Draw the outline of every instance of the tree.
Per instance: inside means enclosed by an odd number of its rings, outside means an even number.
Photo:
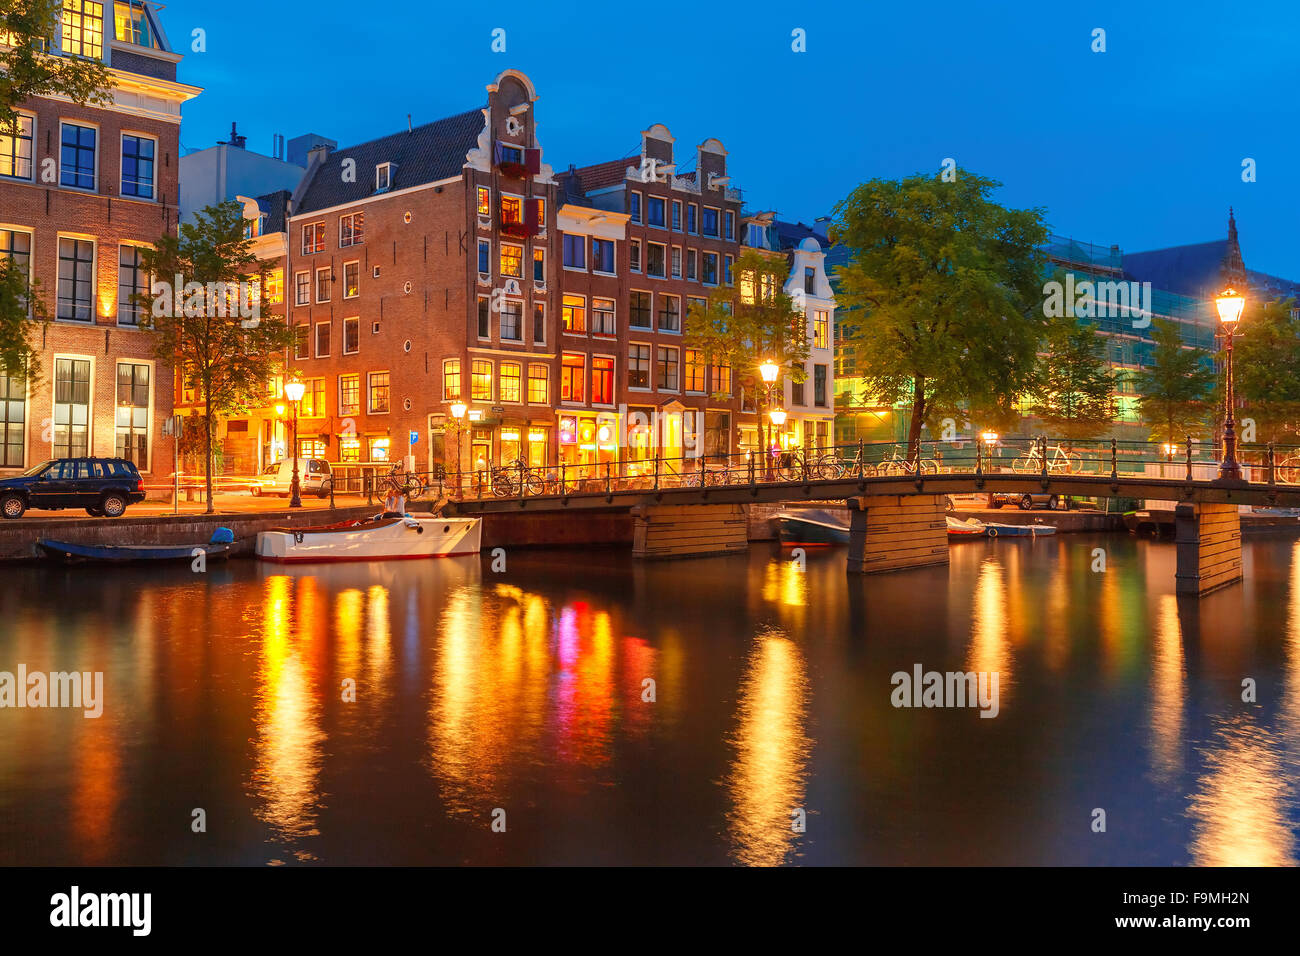
[[[766,412],[766,388],[759,375],[759,368],[764,362],[772,361],[795,382],[804,382],[810,346],[806,315],[784,291],[790,268],[784,259],[747,248],[733,267],[738,288],[721,287],[710,294],[704,307],[691,305],[685,322],[685,343],[698,350],[709,367],[729,367],[740,384],[756,394],[756,407],[768,435],[765,445],[770,447],[770,426]],[[717,397],[726,398],[731,396],[719,393]]]
[[[1209,400],[1215,379],[1214,369],[1209,363],[1210,354],[1202,349],[1184,347],[1180,330],[1177,323],[1157,318],[1153,323],[1151,335],[1155,344],[1151,363],[1136,374],[1134,381],[1139,394],[1138,407],[1144,422],[1151,427],[1151,440],[1178,445],[1189,435],[1202,429],[1211,410]]]
[[[963,407],[1004,405],[1031,384],[1044,318],[1042,304],[1043,243],[1047,234],[1040,209],[1008,210],[989,198],[1000,183],[959,169],[955,181],[918,174],[900,181],[872,180],[859,186],[836,207],[829,238],[850,248],[850,263],[838,269],[842,324],[849,326],[856,367],[869,393],[886,403],[911,402],[908,442],[909,460],[919,455],[922,426],[934,429],[942,416],[960,414]]]
[[[0,12],[0,133],[12,132],[18,117],[16,107],[33,96],[59,95],[81,105],[89,103],[108,106],[112,101],[112,77],[104,64],[98,60],[76,55],[53,55],[49,52],[51,39],[59,33],[63,5],[61,0],[8,0]]]
[[[13,258],[0,255],[0,373],[33,381],[39,378],[41,371],[38,351],[31,345],[31,333],[35,323],[49,321],[50,315],[38,281],[29,282],[26,273]]]
[[[1115,385],[1114,374],[1106,356],[1106,341],[1096,334],[1096,325],[1068,315],[1052,320],[1048,327],[1038,373],[1030,391],[1033,413],[1040,418],[1048,429],[1068,441],[1093,437],[1113,422],[1115,411],[1113,395]]]
[[[241,203],[227,201],[197,212],[194,222],[181,225],[178,236],[163,235],[155,248],[142,254],[146,270],[154,279],[154,298],[138,297],[149,310],[140,325],[157,333],[155,349],[160,362],[180,368],[183,386],[193,388],[204,407],[202,448],[209,514],[214,510],[213,452],[216,417],[241,410],[263,398],[267,383],[283,366],[283,351],[292,342],[292,334],[282,319],[265,312],[267,267],[252,252],[253,240],[246,235]]]
[[[1290,441],[1300,432],[1300,319],[1293,315],[1294,299],[1258,303],[1249,301],[1234,337],[1234,393],[1242,410],[1235,416],[1239,422],[1245,418],[1254,418],[1257,440],[1262,443]],[[1215,421],[1222,421],[1222,383],[1216,386]]]

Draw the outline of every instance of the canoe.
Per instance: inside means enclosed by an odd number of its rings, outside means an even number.
[[[987,535],[991,537],[1036,537],[1056,534],[1057,529],[1052,525],[1018,525],[994,523],[986,523]]]
[[[950,538],[967,539],[987,536],[987,527],[984,522],[974,518],[966,519],[959,519],[947,514],[947,532]]]
[[[166,562],[191,562],[201,551],[208,560],[223,560],[229,556],[234,547],[233,543],[188,544],[184,545],[125,545],[121,546],[89,545],[45,539],[39,539],[36,546],[43,555],[49,559],[71,564],[93,563],[106,564],[122,564]]]
[[[780,523],[780,540],[783,547],[820,547],[847,544],[849,540],[849,526],[847,518],[825,509],[791,509],[773,515]]]
[[[421,514],[414,515],[385,513],[371,518],[328,525],[273,529],[258,533],[255,553],[260,560],[283,563],[308,563],[423,559],[479,554],[482,522],[480,518],[450,518]]]

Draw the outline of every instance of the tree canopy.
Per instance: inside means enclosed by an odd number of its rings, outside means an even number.
[[[82,105],[89,103],[104,105],[112,102],[112,77],[104,64],[98,60],[74,55],[50,55],[50,40],[59,32],[63,6],[62,0],[8,0],[0,10],[0,133],[12,130],[17,117],[16,106],[33,96],[60,95]]]
[[[851,260],[837,272],[840,285],[838,321],[849,328],[856,368],[868,393],[886,404],[909,400],[913,409],[908,431],[909,457],[918,454],[922,425],[935,429],[940,418],[974,408],[1003,408],[1033,382],[1038,348],[1045,321],[1042,304],[1045,228],[1041,209],[1007,209],[991,199],[1000,183],[958,168],[955,179],[917,174],[899,181],[875,179],[860,185],[836,207],[829,238],[848,247]]]
[[[1201,349],[1184,347],[1179,326],[1170,320],[1155,319],[1151,331],[1154,347],[1151,363],[1136,374],[1134,381],[1139,394],[1138,407],[1143,420],[1150,428],[1150,440],[1177,445],[1204,428],[1211,411],[1210,399],[1215,380],[1214,368],[1209,363],[1209,353]]]
[[[1114,421],[1114,374],[1106,355],[1106,341],[1098,335],[1095,323],[1081,322],[1070,314],[1050,321],[1037,374],[1030,390],[1033,412],[1053,436],[1069,440],[1094,437]]]

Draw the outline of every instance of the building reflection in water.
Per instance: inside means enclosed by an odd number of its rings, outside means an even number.
[[[322,705],[318,695],[318,681],[312,656],[313,644],[320,642],[321,611],[317,581],[310,577],[294,578],[276,575],[265,579],[255,711],[255,765],[252,771],[252,789],[261,803],[256,816],[275,830],[276,840],[294,844],[315,834],[320,797],[318,790],[324,735],[320,728]],[[298,859],[315,859],[312,854],[300,846],[294,853]]]
[[[736,751],[726,785],[732,803],[727,815],[732,855],[742,864],[768,866],[784,863],[800,836],[792,828],[794,810],[804,808],[806,776],[811,744],[805,732],[809,692],[806,661],[800,648],[779,630],[759,632],[749,655],[740,689],[738,725],[731,742]]]
[[[1186,677],[1182,631],[1179,617],[1177,596],[1171,594],[1160,595],[1153,637],[1151,672],[1150,746],[1152,775],[1161,784],[1172,784],[1183,770],[1182,752]]]

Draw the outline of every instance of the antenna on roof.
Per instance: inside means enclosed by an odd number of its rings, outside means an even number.
[[[408,114],[408,133],[413,132],[412,122],[412,118],[411,114]]]

